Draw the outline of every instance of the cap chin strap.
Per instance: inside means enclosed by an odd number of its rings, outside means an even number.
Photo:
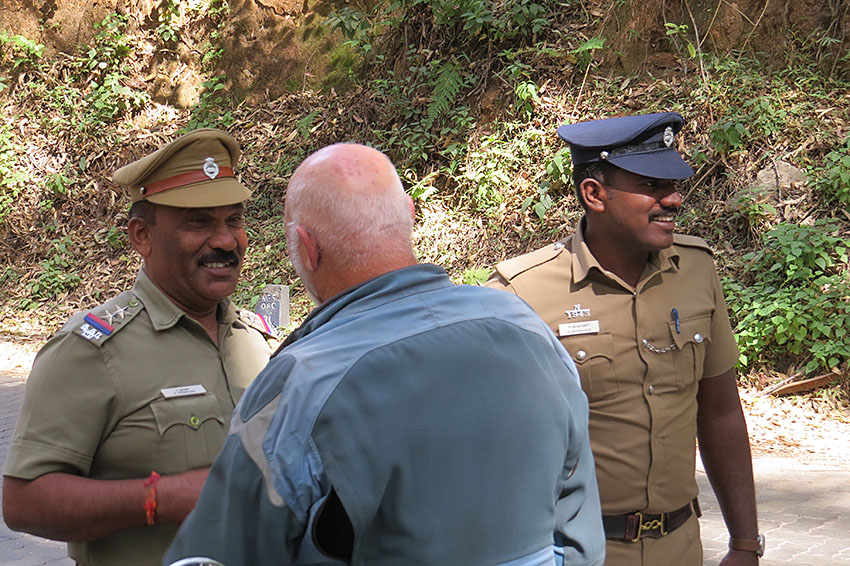
[[[141,188],[141,194],[145,198],[167,190],[191,184],[198,182],[230,177],[231,178],[235,177],[232,167],[219,167],[218,174],[212,178],[203,170],[192,171],[150,183]]]
[[[655,141],[653,142],[649,142],[621,147],[613,150],[600,152],[599,156],[601,160],[605,161],[618,156],[660,149],[669,149],[671,146],[662,141]]]

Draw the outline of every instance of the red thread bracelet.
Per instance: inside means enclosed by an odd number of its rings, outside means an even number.
[[[156,524],[157,497],[157,483],[161,476],[156,471],[152,471],[149,477],[145,481],[143,485],[146,488],[150,487],[144,506],[146,518],[146,523],[148,526],[152,526]]]

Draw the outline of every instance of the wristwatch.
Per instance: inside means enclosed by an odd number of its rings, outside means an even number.
[[[756,539],[738,539],[730,537],[729,544],[729,549],[736,550],[754,552],[759,557],[763,556],[765,548],[765,538],[763,534],[759,534]]]

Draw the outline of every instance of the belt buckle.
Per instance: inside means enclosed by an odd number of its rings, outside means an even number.
[[[657,529],[661,536],[665,536],[668,534],[667,527],[668,513],[661,513],[660,519],[654,519],[645,522],[641,512],[636,512],[635,515],[638,520],[637,532],[635,538],[629,542],[636,542],[640,540],[643,531],[649,531]]]

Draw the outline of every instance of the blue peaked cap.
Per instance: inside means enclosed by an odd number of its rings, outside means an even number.
[[[569,144],[574,166],[585,163],[606,161],[629,172],[657,179],[684,179],[693,175],[693,170],[682,158],[675,147],[675,136],[682,128],[684,120],[680,114],[672,112],[643,115],[633,115],[562,125],[557,129],[558,136]]]

